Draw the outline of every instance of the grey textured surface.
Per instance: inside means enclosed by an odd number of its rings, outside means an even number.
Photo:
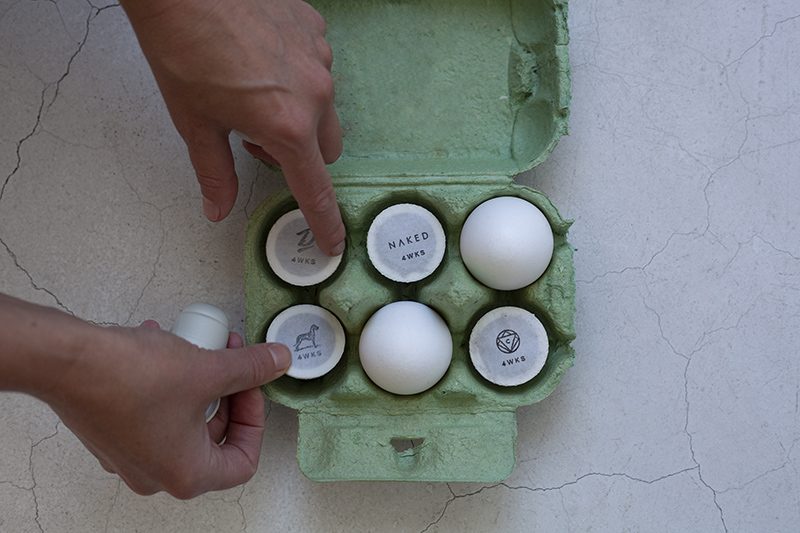
[[[378,483],[315,484],[303,479],[295,463],[296,416],[277,405],[270,412],[260,471],[245,487],[180,503],[166,496],[139,498],[102,470],[45,405],[19,395],[0,394],[0,531],[446,531],[481,530],[610,531],[797,531],[800,527],[799,374],[796,333],[800,325],[800,241],[797,237],[800,159],[798,80],[800,9],[796,1],[621,2],[586,0],[571,5],[573,88],[571,131],[545,164],[520,179],[544,191],[575,224],[571,232],[578,279],[577,363],[550,399],[519,411],[518,469],[499,486]],[[168,323],[182,306],[197,300],[213,301],[228,311],[237,330],[242,328],[242,247],[246,214],[280,182],[239,153],[242,195],[230,220],[215,226],[204,221],[188,161],[121,9],[65,0],[26,2],[0,0],[0,247],[0,291],[61,308],[91,320],[131,325],[149,317]]]

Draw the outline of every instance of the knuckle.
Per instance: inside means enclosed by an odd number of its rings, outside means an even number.
[[[231,478],[230,483],[232,485],[240,485],[246,483],[252,479],[256,473],[258,468],[258,457],[256,456],[253,460],[248,457],[244,457],[244,462],[238,468],[235,477]]]
[[[333,63],[333,51],[329,43],[325,39],[320,39],[317,46],[318,48],[320,59],[328,71],[332,67]]]
[[[227,184],[227,180],[218,175],[207,174],[201,172],[197,172],[196,175],[197,180],[202,189],[209,191],[220,191],[225,189]]]
[[[300,2],[301,9],[303,10],[302,15],[304,18],[304,22],[308,23],[310,31],[317,31],[323,33],[326,31],[326,25],[325,20],[320,13],[309,4],[305,2]]]
[[[194,498],[200,494],[193,488],[186,485],[180,484],[167,491],[172,495],[172,496],[180,500],[190,500]]]
[[[253,478],[257,471],[258,465],[248,461],[247,469],[243,470],[243,475],[241,481],[242,484],[248,482]]]
[[[133,482],[126,482],[129,488],[136,494],[142,496],[150,496],[158,492],[156,489],[149,485]]]
[[[283,142],[290,147],[295,147],[304,145],[311,136],[313,126],[308,118],[298,113],[293,114],[284,114],[278,120],[277,128],[280,133],[280,137]]]
[[[332,102],[334,98],[334,83],[329,71],[326,69],[315,75],[313,83],[315,93],[324,103]]]
[[[175,121],[175,125],[178,132],[185,141],[190,152],[194,149],[204,149],[208,144],[207,125],[190,115],[182,114],[179,119]]]
[[[188,500],[194,498],[202,493],[202,491],[198,489],[199,485],[190,475],[184,475],[182,476],[176,476],[166,483],[164,487],[167,492],[174,497],[181,500]]]
[[[261,357],[260,359],[255,352],[251,350],[246,350],[245,354],[246,360],[244,368],[245,368],[245,376],[248,382],[252,384],[258,384],[263,381],[262,376],[265,372]]]
[[[316,29],[319,33],[324,34],[327,30],[327,24],[323,16],[316,10],[312,10],[311,18]]]

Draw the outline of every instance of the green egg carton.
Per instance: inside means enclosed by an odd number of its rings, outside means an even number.
[[[269,322],[281,311],[296,304],[317,304],[338,316],[346,332],[345,355],[334,370],[321,378],[304,382],[286,376],[265,387],[268,397],[299,412],[298,459],[301,470],[312,480],[383,480],[493,482],[507,478],[515,465],[516,408],[542,400],[552,392],[574,360],[574,270],[567,232],[569,225],[542,193],[513,183],[513,176],[543,161],[566,131],[570,94],[566,0],[404,0],[317,0],[310,2],[326,18],[335,60],[336,103],[345,134],[344,154],[330,169],[348,234],[346,251],[337,273],[319,285],[305,288],[287,285],[272,272],[265,258],[265,240],[274,221],[297,206],[287,189],[264,202],[251,217],[247,230],[245,271],[246,337],[249,343],[263,342]],[[484,200],[500,196],[516,196],[532,202],[547,216],[555,236],[555,251],[547,272],[531,286],[515,291],[495,291],[474,280],[461,261],[458,244],[462,225],[470,212]],[[373,385],[359,364],[359,336],[368,318],[383,305],[400,300],[414,300],[434,308],[445,320],[453,336],[453,363],[435,387],[414,396],[396,396]],[[481,316],[493,308],[509,305],[528,309],[538,316],[548,332],[550,350],[546,364],[536,379],[516,387],[494,386],[472,368],[468,351],[470,331]],[[437,216],[446,231],[447,249],[443,262],[431,276],[407,285],[387,280],[372,266],[365,247],[370,221],[385,208],[398,203],[420,204]],[[416,445],[403,450],[398,441],[410,441]]]

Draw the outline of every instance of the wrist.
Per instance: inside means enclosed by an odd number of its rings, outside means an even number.
[[[92,338],[102,329],[55,309],[36,305],[0,294],[0,389],[27,393],[46,401],[48,397],[57,392],[63,379],[86,352]]]

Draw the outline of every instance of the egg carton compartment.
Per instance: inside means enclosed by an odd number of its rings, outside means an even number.
[[[277,196],[260,207],[252,217],[247,245],[247,336],[249,342],[263,342],[267,326],[280,311],[293,305],[308,303],[322,306],[338,317],[347,332],[347,343],[344,358],[333,372],[317,380],[301,381],[286,377],[269,386],[267,391],[274,400],[297,409],[319,406],[323,397],[331,403],[368,403],[364,409],[387,413],[402,413],[408,409],[435,410],[445,405],[450,409],[469,408],[470,401],[501,409],[513,408],[541,400],[551,392],[572,360],[572,351],[568,344],[574,339],[574,284],[571,248],[566,238],[569,225],[542,194],[522,186],[510,185],[469,186],[429,183],[425,189],[372,190],[366,187],[349,188],[341,194],[340,205],[348,235],[343,261],[336,273],[318,286],[306,288],[292,286],[280,280],[267,265],[264,251],[267,232],[278,216],[297,207],[288,193]],[[439,385],[422,394],[406,398],[393,395],[375,386],[361,369],[358,354],[358,339],[363,326],[373,313],[388,303],[403,300],[418,301],[436,310],[447,323],[454,340],[453,364]],[[531,202],[545,214],[553,229],[555,246],[550,266],[534,284],[516,291],[498,291],[485,286],[473,278],[460,259],[459,247],[460,229],[469,213],[483,201],[500,196],[516,196]],[[469,359],[468,341],[471,330],[477,320],[491,309],[509,305],[529,310],[539,317],[548,333],[550,352],[544,369],[532,382],[514,388],[498,387],[473,373]],[[447,251],[441,265],[432,275],[418,282],[405,284],[384,278],[373,266],[367,254],[366,235],[372,220],[382,209],[398,203],[412,203],[426,207],[442,222],[446,235]]]
[[[575,357],[569,342],[574,339],[574,281],[572,251],[567,240],[568,225],[547,198],[535,190],[507,183],[467,185],[443,180],[437,184],[429,181],[424,188],[341,187],[340,206],[348,233],[343,261],[336,273],[319,286],[307,288],[290,286],[277,278],[264,259],[266,236],[273,222],[296,206],[288,192],[276,195],[258,208],[251,218],[246,247],[247,342],[263,342],[268,324],[284,308],[303,303],[318,304],[335,314],[345,328],[347,339],[345,354],[335,369],[321,378],[305,381],[285,376],[264,388],[271,399],[318,419],[326,413],[357,415],[361,420],[357,427],[391,427],[397,433],[398,418],[409,414],[426,415],[473,416],[479,413],[502,413],[541,400],[552,392]],[[371,315],[387,303],[410,299],[427,305],[442,315],[453,337],[453,358],[449,369],[437,386],[414,396],[399,396],[386,392],[372,383],[361,367],[358,351],[360,332]],[[531,202],[545,214],[554,232],[554,254],[547,271],[533,284],[517,291],[496,291],[475,280],[461,261],[459,251],[460,229],[469,213],[485,200],[501,196],[515,196]],[[475,372],[469,358],[469,335],[478,319],[493,308],[511,305],[536,313],[547,330],[550,348],[546,365],[534,380],[516,387],[500,387],[489,382]],[[385,208],[398,203],[411,203],[427,207],[439,220],[445,229],[447,248],[443,262],[432,275],[416,283],[399,283],[383,277],[373,266],[367,254],[366,237],[372,218]],[[372,426],[366,425],[367,415],[377,420]]]
[[[303,473],[315,480],[359,480],[500,481],[513,469],[516,440],[515,408],[542,400],[553,391],[574,360],[574,279],[571,249],[567,240],[568,224],[542,193],[514,184],[511,177],[544,161],[566,130],[570,95],[566,0],[440,0],[436,2],[379,0],[310,0],[327,21],[327,38],[334,52],[333,78],[336,84],[336,106],[344,131],[344,152],[330,168],[348,235],[343,260],[337,271],[320,285],[302,288],[286,284],[271,271],[265,256],[265,242],[272,223],[297,206],[287,190],[266,200],[249,219],[245,256],[246,335],[248,343],[263,342],[268,325],[282,310],[297,304],[316,304],[335,314],[346,330],[345,354],[332,372],[307,382],[285,376],[264,388],[270,398],[299,411],[298,460]],[[453,337],[453,358],[447,373],[433,388],[413,396],[396,396],[375,386],[361,367],[357,344],[366,321],[383,305],[402,300],[419,301],[440,313]],[[554,253],[549,267],[535,283],[515,291],[496,291],[477,281],[462,264],[459,248],[461,227],[472,210],[487,199],[516,195],[540,208],[554,231]],[[469,335],[484,313],[507,305],[532,311],[543,323],[550,345],[545,366],[533,380],[513,388],[494,385],[476,373],[469,356]],[[447,246],[442,262],[431,275],[415,283],[395,283],[378,272],[367,255],[367,234],[373,218],[385,208],[402,203],[416,204],[429,210],[444,227]],[[416,439],[420,444],[399,452],[391,444],[399,439]]]

